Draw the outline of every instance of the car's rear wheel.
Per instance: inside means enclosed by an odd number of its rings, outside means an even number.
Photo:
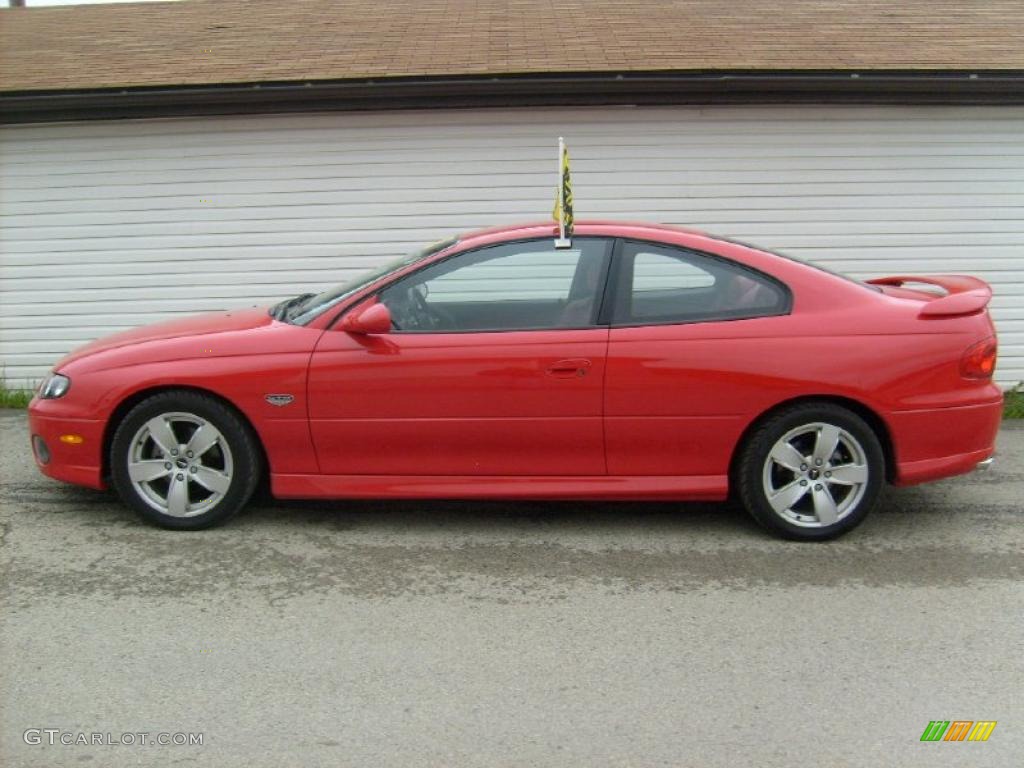
[[[247,424],[229,407],[212,397],[192,391],[172,391],[157,394],[136,405],[124,418],[115,432],[111,447],[111,471],[113,483],[123,501],[150,522],[172,529],[198,529],[220,524],[238,512],[251,497],[259,478],[259,453],[255,438]]]
[[[750,514],[768,530],[788,538],[802,540],[821,540],[835,537],[857,526],[875,505],[884,477],[884,456],[878,437],[864,420],[846,408],[831,403],[806,403],[782,410],[759,425],[743,448],[736,477],[740,497]]]

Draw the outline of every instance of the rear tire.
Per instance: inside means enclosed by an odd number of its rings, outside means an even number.
[[[118,426],[112,439],[110,461],[113,485],[124,502],[146,520],[162,527],[180,530],[196,530],[221,524],[237,513],[252,496],[260,477],[259,447],[251,428],[234,410],[211,396],[188,390],[157,393],[132,408]]]
[[[789,407],[771,416],[754,431],[742,449],[736,475],[739,497],[750,514],[769,531],[788,539],[810,541],[832,539],[850,530],[863,521],[876,503],[884,478],[884,455],[878,437],[862,418],[845,408],[831,403],[807,403]]]

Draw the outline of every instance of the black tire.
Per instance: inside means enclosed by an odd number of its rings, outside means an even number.
[[[832,403],[803,403],[786,408],[770,416],[754,430],[742,448],[735,478],[740,500],[753,518],[769,531],[787,539],[806,541],[822,541],[842,535],[862,522],[876,504],[884,480],[885,468],[883,450],[876,434],[862,418],[848,409]],[[806,445],[825,429],[814,432],[811,428],[817,424],[836,427],[846,433],[834,451],[819,469],[814,466],[813,453],[797,450],[799,454],[809,456],[812,460],[791,471],[774,460],[769,466],[769,457],[779,441],[791,434],[797,445]],[[849,462],[866,468],[866,479],[858,485],[848,487],[824,478],[831,460],[835,460],[837,476],[844,461],[856,449],[861,459]],[[782,490],[799,485],[804,495],[788,508],[778,512],[769,501],[769,488],[774,487],[776,477]],[[837,501],[839,494],[849,494],[849,506],[832,523],[824,524],[818,519],[817,504],[823,489],[827,497],[839,509],[848,498],[844,495]]]
[[[197,530],[222,524],[243,508],[253,494],[261,475],[261,455],[257,439],[249,425],[230,407],[213,397],[189,390],[172,390],[153,395],[132,408],[117,427],[111,444],[110,461],[112,482],[123,502],[148,521],[164,528],[180,530]],[[133,457],[132,450],[157,450],[155,440],[143,449],[147,437],[133,444],[140,431],[155,418],[169,414],[195,417],[196,421],[209,423],[223,440],[206,451],[213,456],[211,463],[220,462],[223,472],[225,487],[215,493],[194,482],[190,470],[202,476],[207,466],[184,467],[181,474],[170,456],[154,453],[146,461],[162,461],[166,458],[173,471],[166,473],[167,483],[187,477],[184,487],[185,510],[192,505],[192,496],[209,494],[208,498],[197,501],[198,512],[186,512],[187,516],[174,516],[157,508],[159,493],[157,488],[147,502],[146,491],[138,488],[129,473],[129,463],[140,457]],[[173,420],[172,432],[179,443],[188,437],[188,423]],[[198,457],[189,463],[203,464],[203,459]],[[146,487],[152,489],[161,479]]]

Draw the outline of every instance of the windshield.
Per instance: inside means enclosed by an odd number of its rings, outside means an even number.
[[[307,294],[292,300],[294,303],[289,305],[286,312],[278,318],[297,325],[303,325],[367,285],[388,274],[441,251],[457,243],[457,238],[450,238],[432,244],[424,248],[393,260],[377,268],[362,274],[347,282],[315,295]]]

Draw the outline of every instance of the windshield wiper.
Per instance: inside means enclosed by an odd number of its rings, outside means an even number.
[[[305,293],[274,305],[269,312],[274,319],[287,321],[290,317],[290,311],[315,295],[312,293]]]

